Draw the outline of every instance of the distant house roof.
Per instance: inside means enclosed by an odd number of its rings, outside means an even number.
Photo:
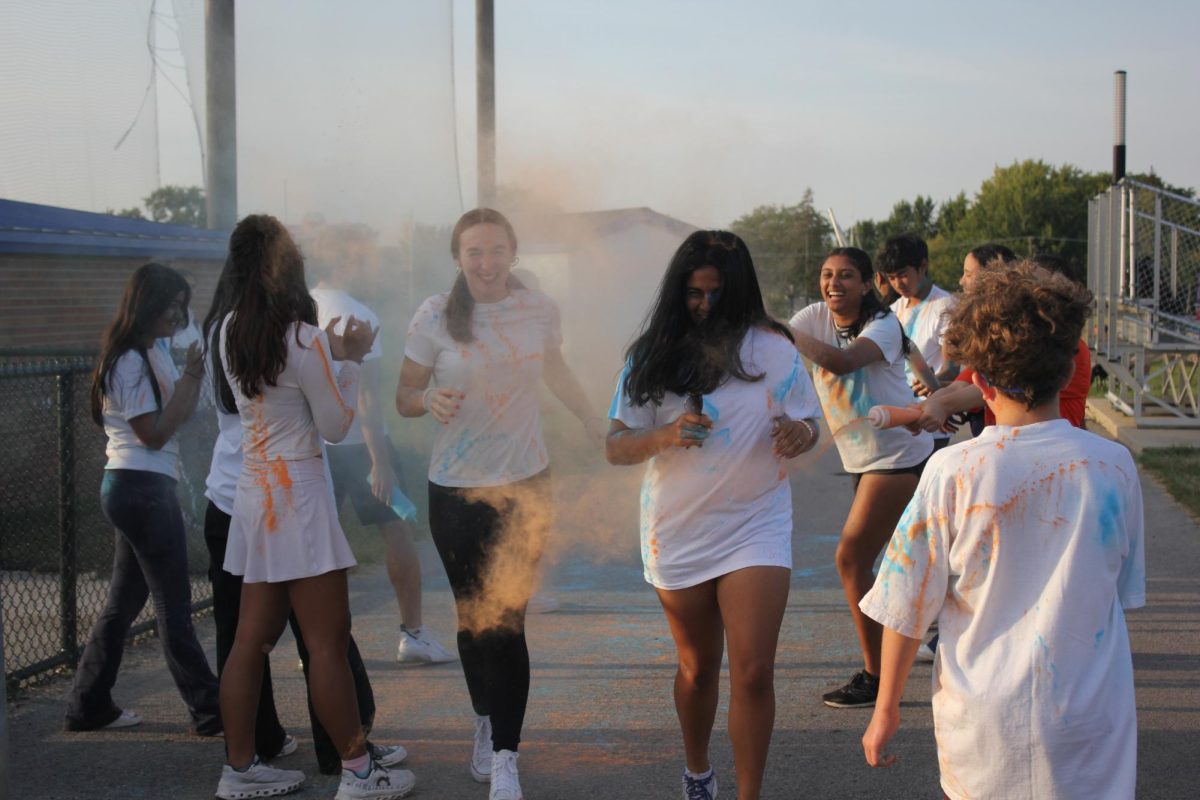
[[[635,225],[642,224],[661,227],[685,237],[699,229],[695,226],[659,212],[647,207],[584,212],[578,212],[566,215],[591,228],[597,233],[604,234],[613,233]]]
[[[615,234],[632,227],[642,225],[663,229],[678,236],[681,240],[698,229],[697,227],[647,207],[580,212],[569,212],[529,215],[515,214],[513,219],[522,248],[532,244],[534,249],[542,249],[555,243],[562,244],[580,239],[591,239]]]
[[[223,260],[227,252],[229,233],[36,204],[0,199],[0,253],[110,256],[115,257]]]

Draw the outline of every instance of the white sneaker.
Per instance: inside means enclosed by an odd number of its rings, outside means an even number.
[[[141,724],[143,720],[136,712],[122,710],[119,717],[101,728],[99,730],[107,730],[125,728],[136,726]]]
[[[715,770],[710,767],[708,776],[699,778],[691,777],[685,768],[682,779],[683,800],[716,800],[718,792],[718,785]]]
[[[519,782],[517,765],[518,753],[508,750],[502,750],[493,754],[489,800],[523,800],[523,796]]]
[[[475,720],[475,731],[473,749],[470,765],[471,776],[478,782],[485,783],[491,781],[493,755],[492,730],[489,716],[477,716]]]
[[[278,752],[272,756],[267,760],[272,760],[289,756],[295,753],[298,749],[298,742],[293,735],[285,735],[285,739]]]
[[[350,769],[342,769],[340,785],[334,800],[394,800],[405,797],[414,789],[416,782],[415,776],[411,771],[400,769],[389,769],[372,760],[371,768],[366,777],[360,778]]]
[[[237,771],[227,764],[223,768],[216,795],[223,800],[244,800],[285,794],[298,790],[306,778],[303,772],[292,770],[280,770],[264,764],[256,757],[245,772]]]
[[[919,646],[915,660],[918,662],[932,662],[936,660],[936,651],[939,643],[940,635],[935,629],[934,635],[928,641],[923,643]]]
[[[540,593],[536,593],[532,595],[527,604],[526,611],[527,614],[538,614],[551,613],[560,609],[560,603],[553,596]]]
[[[399,745],[388,746],[367,742],[367,748],[371,759],[380,765],[389,768],[403,763],[408,758],[408,752],[403,746]]]
[[[426,664],[445,663],[455,661],[457,657],[449,652],[423,628],[414,632],[402,627],[397,652],[397,661],[406,664]]]

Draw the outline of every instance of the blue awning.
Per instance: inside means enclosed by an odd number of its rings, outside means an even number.
[[[229,232],[216,231],[36,204],[0,199],[0,253],[96,256],[160,259],[224,260],[228,247]]]

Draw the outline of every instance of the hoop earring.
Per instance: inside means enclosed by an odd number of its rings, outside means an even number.
[[[510,269],[516,266],[520,261],[520,260],[519,256],[514,256],[514,258],[510,265]]]

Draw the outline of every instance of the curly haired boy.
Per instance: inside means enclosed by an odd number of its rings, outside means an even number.
[[[975,381],[998,423],[976,438],[934,454],[893,536],[873,588],[861,602],[862,611],[885,626],[878,702],[862,743],[871,766],[890,766],[896,758],[885,751],[900,723],[899,702],[921,637],[936,618],[941,634],[933,675],[933,710],[942,790],[948,798],[1131,798],[1136,776],[1136,722],[1132,662],[1123,610],[1145,605],[1142,497],[1134,463],[1126,448],[1074,427],[1059,416],[1058,395],[1071,366],[1092,298],[1082,286],[1027,262],[1006,270],[983,271],[954,311],[944,337],[952,359],[975,369]]]

